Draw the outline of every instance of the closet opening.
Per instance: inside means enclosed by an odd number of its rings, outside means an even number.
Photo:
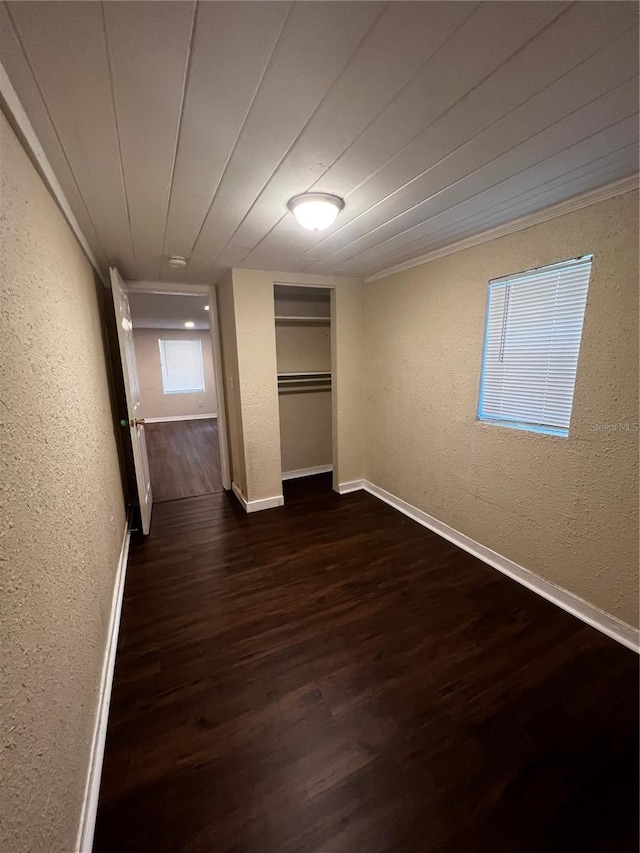
[[[220,409],[210,295],[130,291],[128,295],[140,400],[140,414],[144,429],[152,496],[155,503],[208,494],[223,490],[219,420]]]
[[[317,476],[317,483],[332,489],[330,473],[333,469],[332,342],[332,310],[331,289],[305,285],[275,283],[274,288],[274,300],[282,477],[283,481]]]

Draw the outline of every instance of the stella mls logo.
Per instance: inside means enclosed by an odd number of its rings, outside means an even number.
[[[591,431],[598,432],[629,432],[634,433],[638,432],[638,424],[629,422],[617,422],[613,423],[590,423],[589,427]]]

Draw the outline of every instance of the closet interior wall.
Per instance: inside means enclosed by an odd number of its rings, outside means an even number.
[[[331,315],[330,290],[325,288],[303,287],[275,284],[274,292],[276,340],[282,469],[283,477],[320,468],[330,470],[332,464],[331,333]]]

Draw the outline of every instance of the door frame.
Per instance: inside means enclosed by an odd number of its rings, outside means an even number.
[[[143,534],[148,535],[150,530],[153,500],[144,424],[144,419],[138,418],[138,408],[141,404],[136,358],[127,287],[116,266],[110,266],[109,271],[114,312],[126,402],[127,422],[130,433],[141,525]]]
[[[197,295],[208,296],[209,305],[209,328],[212,340],[212,350],[213,365],[216,387],[217,415],[218,437],[222,486],[225,491],[231,491],[231,479],[227,422],[227,413],[222,362],[222,352],[219,317],[218,294],[216,285],[138,281],[125,281],[128,292],[140,292],[164,295],[192,296]]]

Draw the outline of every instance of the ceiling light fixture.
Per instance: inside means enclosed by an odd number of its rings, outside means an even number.
[[[328,228],[335,220],[338,214],[345,206],[344,200],[338,196],[325,193],[308,192],[297,195],[289,200],[287,206],[301,225],[309,230],[318,231]]]
[[[167,261],[169,266],[175,269],[183,269],[187,264],[187,259],[183,256],[170,256]]]
[[[184,324],[185,328],[189,328],[188,329],[194,328],[195,323],[193,322],[195,321],[186,321]]]
[[[210,307],[208,304],[204,306],[204,310],[207,311],[211,310],[210,309]]]

